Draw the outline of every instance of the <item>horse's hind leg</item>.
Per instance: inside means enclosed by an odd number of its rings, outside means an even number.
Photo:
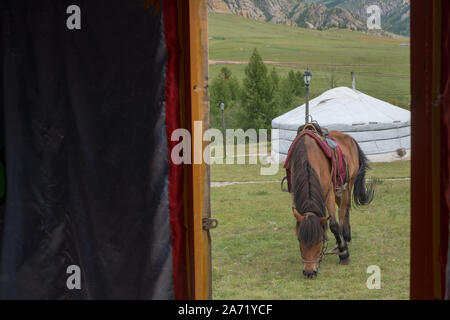
[[[328,198],[327,203],[327,209],[330,216],[330,229],[335,236],[337,245],[339,250],[339,256],[341,264],[348,264],[349,260],[349,252],[347,244],[345,239],[343,235],[343,230],[342,221],[340,217],[341,224],[337,221],[336,217],[335,208],[335,196],[333,191],[331,191]]]
[[[347,192],[343,192],[342,196],[338,204],[339,206],[339,217],[340,225],[342,228],[342,233],[345,241],[350,242],[351,240],[351,236],[350,215],[350,209],[351,203],[350,192],[346,191]]]

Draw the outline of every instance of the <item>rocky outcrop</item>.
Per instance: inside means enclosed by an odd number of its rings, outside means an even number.
[[[208,10],[209,12],[224,13],[232,13],[229,8],[226,2],[222,0],[208,0]]]

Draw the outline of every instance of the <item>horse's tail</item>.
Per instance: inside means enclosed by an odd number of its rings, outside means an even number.
[[[366,172],[369,168],[368,160],[364,153],[361,149],[357,142],[353,139],[354,142],[358,150],[359,166],[356,179],[353,190],[353,196],[354,202],[357,206],[369,204],[373,199],[374,196],[375,182],[373,181],[366,183],[366,177],[365,179]]]

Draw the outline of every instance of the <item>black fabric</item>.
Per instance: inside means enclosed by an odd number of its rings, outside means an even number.
[[[167,54],[164,38],[162,7],[149,5],[149,1],[131,0],[68,1],[60,0],[0,0],[1,42],[1,99],[0,110],[1,142],[5,155],[6,179],[6,197],[1,207],[0,298],[59,299],[173,299],[171,238],[168,205],[168,157],[165,127],[165,69]],[[68,5],[78,5],[81,10],[81,30],[69,30],[66,26]],[[71,264],[81,267],[81,289],[68,290],[66,283],[69,276],[66,271]]]

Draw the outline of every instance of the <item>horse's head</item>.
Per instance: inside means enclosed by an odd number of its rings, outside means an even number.
[[[308,278],[312,278],[316,277],[318,272],[320,261],[322,257],[322,253],[324,242],[326,238],[326,225],[329,217],[319,217],[313,213],[308,212],[302,215],[293,207],[293,213],[297,221],[296,231],[299,242],[300,251],[303,264],[303,274]]]

